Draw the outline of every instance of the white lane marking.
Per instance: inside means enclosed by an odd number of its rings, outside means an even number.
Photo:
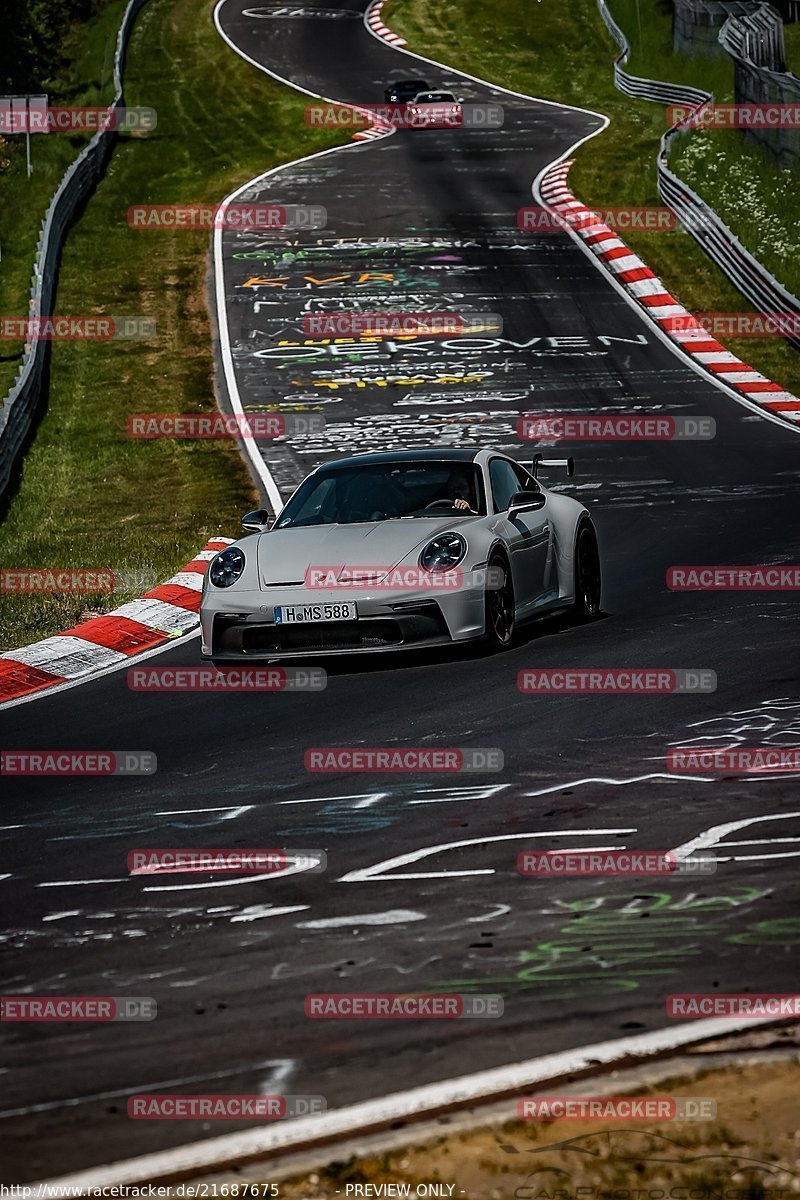
[[[102,1100],[131,1095],[141,1091],[173,1087],[210,1080],[226,1078],[249,1074],[253,1071],[272,1068],[272,1077],[276,1085],[284,1082],[295,1066],[295,1059],[276,1059],[245,1064],[212,1073],[154,1081],[146,1081],[132,1087],[43,1102],[34,1105],[5,1110],[0,1110],[0,1119],[19,1116],[77,1106]]]
[[[287,855],[292,863],[280,869],[266,873],[241,875],[234,878],[224,879],[216,881],[149,886],[145,886],[142,890],[146,892],[170,892],[192,890],[204,890],[212,888],[239,886],[266,880],[283,878],[307,871],[311,871],[320,864],[321,860],[306,857],[302,859]],[[147,873],[139,873],[134,878],[148,878]]]
[[[43,922],[49,922],[63,919],[69,917],[79,916],[82,910],[67,910],[67,911],[52,913],[42,918]]]
[[[184,1146],[112,1163],[73,1174],[36,1182],[81,1188],[152,1183],[182,1175],[188,1178],[215,1169],[232,1166],[245,1157],[269,1156],[305,1148],[317,1138],[342,1139],[396,1122],[433,1115],[452,1106],[465,1106],[489,1102],[546,1081],[550,1083],[580,1071],[589,1071],[621,1061],[645,1059],[703,1041],[774,1023],[774,1018],[715,1018],[682,1022],[668,1028],[597,1043],[422,1086],[309,1117],[300,1118],[269,1128],[259,1127],[190,1143]]]
[[[280,907],[268,905],[254,905],[246,908],[240,913],[231,918],[231,923],[245,923],[266,918],[307,910],[310,906],[303,905]]]
[[[0,874],[0,881],[13,877],[11,873],[3,873],[5,874]]]
[[[498,904],[494,910],[481,916],[473,917],[467,919],[467,923],[483,923],[494,920],[499,917],[504,915],[511,911],[511,906],[506,904]]]
[[[775,813],[755,816],[711,826],[693,839],[673,849],[675,855],[689,855],[695,850],[709,849],[717,847],[724,849],[727,844],[722,839],[729,833],[737,832],[754,824],[792,819],[800,817],[800,810],[784,813]],[[714,853],[718,862],[733,861],[753,861],[800,856],[800,851],[774,854],[744,855],[724,857]],[[761,843],[755,842],[750,844],[761,844],[768,845],[775,841],[785,841],[789,839],[772,839],[765,837]],[[731,843],[735,845],[743,845],[748,843]]]
[[[80,880],[55,881],[43,882],[35,885],[40,888],[68,887],[123,882],[127,880],[123,877],[117,878],[107,878]]]
[[[296,927],[310,929],[353,928],[359,926],[376,926],[391,925],[427,919],[425,914],[417,911],[399,909],[382,912],[327,918],[298,922]]]
[[[588,777],[569,781],[522,793],[527,797],[537,797],[591,784],[601,784],[619,786],[625,786],[641,782],[649,782],[658,780],[675,783],[685,783],[688,777],[666,773],[656,772],[627,778],[601,777]],[[715,780],[710,777],[692,776],[692,783],[711,783]]]
[[[164,816],[169,815],[178,815],[217,812],[225,812],[230,815],[221,819],[233,819],[253,809],[256,805],[245,805],[241,806],[228,806],[175,810],[164,810],[156,811],[154,815]]]
[[[583,830],[561,830],[528,832],[460,840],[422,848],[384,860],[371,866],[350,871],[340,878],[338,882],[361,882],[369,880],[400,879],[435,879],[494,874],[495,867],[471,870],[381,874],[395,867],[407,866],[438,853],[469,846],[516,840],[573,838],[599,834],[608,835],[630,834],[636,832],[636,828],[591,828]],[[582,852],[592,852],[619,849],[618,845],[581,847]]]

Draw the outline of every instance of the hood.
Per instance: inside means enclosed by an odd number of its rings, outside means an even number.
[[[446,520],[440,517],[367,523],[290,528],[272,531],[259,535],[258,568],[260,586],[303,585],[308,568],[346,569],[383,567],[388,571],[440,533],[458,529],[475,518],[455,518],[451,515]]]

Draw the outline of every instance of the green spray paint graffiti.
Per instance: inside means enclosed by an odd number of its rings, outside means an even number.
[[[553,940],[539,942],[532,950],[521,951],[515,973],[439,981],[436,986],[466,991],[499,988],[510,990],[546,989],[551,1000],[550,989],[572,984],[571,990],[563,992],[564,997],[575,996],[574,985],[590,985],[593,995],[635,991],[645,977],[674,975],[688,960],[706,955],[709,938],[737,944],[755,945],[767,940],[791,945],[800,940],[800,920],[759,921],[736,935],[725,933],[725,919],[731,912],[769,895],[769,890],[745,886],[727,895],[707,896],[690,893],[679,899],[667,892],[633,895],[603,895],[558,903],[555,910],[569,919]]]

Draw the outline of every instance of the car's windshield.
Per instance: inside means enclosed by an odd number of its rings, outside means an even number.
[[[485,515],[486,510],[480,471],[472,462],[444,460],[366,464],[347,468],[323,469],[307,479],[285,507],[275,525],[274,529],[455,515]]]
[[[432,92],[428,93],[423,93],[416,97],[417,102],[427,103],[436,102],[455,102],[455,98],[452,93],[442,92]]]
[[[426,90],[426,85],[424,81],[406,81],[391,86],[390,90],[395,95],[402,97],[412,98],[422,91]]]

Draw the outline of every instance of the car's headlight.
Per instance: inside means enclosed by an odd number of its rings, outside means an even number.
[[[210,581],[214,586],[221,588],[228,588],[237,581],[243,573],[245,565],[245,556],[239,548],[228,548],[217,555],[211,562],[208,573]]]
[[[467,544],[465,540],[459,533],[449,532],[440,535],[433,539],[423,550],[420,556],[419,563],[422,568],[429,571],[442,571],[450,569],[458,565],[464,557],[467,551]]]

